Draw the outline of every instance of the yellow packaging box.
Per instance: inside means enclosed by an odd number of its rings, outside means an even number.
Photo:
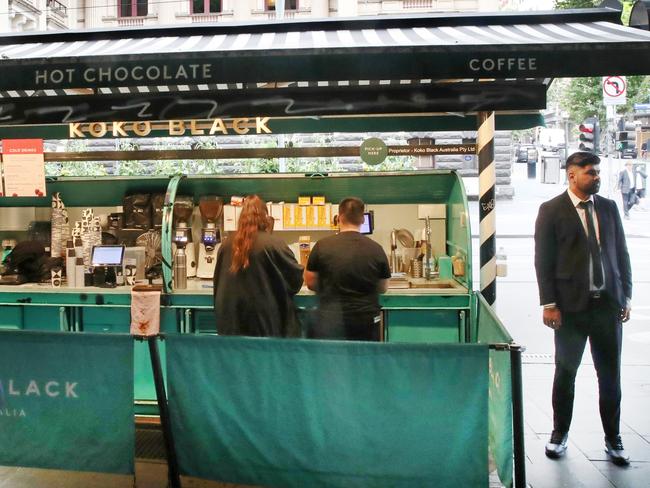
[[[331,222],[331,204],[326,204],[324,205],[316,206],[316,227],[326,229],[330,228]]]
[[[283,229],[290,229],[296,227],[295,218],[295,208],[298,206],[295,204],[289,204],[285,203],[283,207]]]
[[[307,210],[311,207],[306,206],[294,205],[294,228],[306,228],[308,224],[307,223]]]
[[[316,227],[315,218],[315,208],[313,205],[309,205],[311,206],[306,207],[306,227],[311,228]]]

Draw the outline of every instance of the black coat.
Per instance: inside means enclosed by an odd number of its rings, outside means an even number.
[[[232,261],[232,239],[227,239],[219,249],[214,277],[214,302],[218,333],[224,335],[268,336],[282,337],[299,336],[300,330],[292,297],[301,289],[303,278],[303,270],[286,244],[279,238],[265,232],[259,232],[250,254],[250,265],[234,274],[229,271]]]
[[[589,252],[587,236],[579,216],[567,192],[560,195],[544,203],[540,207],[535,227],[535,264],[541,304],[556,303],[561,311],[576,312],[585,310],[588,306],[589,294]],[[601,253],[605,275],[605,289],[621,308],[626,306],[626,298],[632,298],[632,279],[630,262],[620,215],[614,201],[594,195],[594,208],[598,219]]]

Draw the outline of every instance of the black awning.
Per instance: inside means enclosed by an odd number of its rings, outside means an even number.
[[[65,105],[73,109],[62,120],[85,120],[102,114],[111,121],[111,107],[147,102],[152,111],[141,111],[140,117],[161,118],[171,101],[215,108],[211,115],[257,115],[282,111],[290,99],[294,110],[305,110],[306,115],[409,113],[454,111],[537,109],[545,107],[545,90],[551,78],[616,74],[644,74],[650,71],[650,33],[618,25],[619,12],[603,9],[527,14],[443,15],[367,18],[262,24],[227,24],[111,31],[88,31],[33,34],[0,38],[0,123],[37,123],[38,118],[56,117],[50,108]]]
[[[491,83],[430,83],[426,84],[349,86],[345,88],[323,86],[306,89],[291,87],[268,89],[246,89],[174,92],[170,93],[154,92],[144,93],[133,89],[102,96],[88,95],[15,98],[5,104],[3,110],[6,124],[10,118],[13,125],[97,121],[119,121],[189,119],[200,120],[218,117],[226,118],[262,115],[272,117],[298,117],[399,114],[466,113],[472,114],[497,108],[501,111],[535,111],[546,106],[546,86],[538,82],[495,82]]]
[[[119,38],[100,36],[93,32],[71,34],[69,38],[44,34],[38,38],[24,37],[19,43],[0,46],[1,63],[5,67],[0,82],[0,90],[162,86],[203,84],[227,86],[248,83],[330,82],[348,84],[373,80],[392,80],[504,78],[538,78],[647,73],[650,56],[650,33],[618,25],[598,10],[585,13],[558,15],[451,17],[443,24],[440,17],[381,18],[369,25],[364,21],[292,23],[276,24],[277,30],[255,24],[239,25],[238,29],[220,24],[197,31],[186,28],[118,32]],[[475,25],[467,23],[473,17]]]

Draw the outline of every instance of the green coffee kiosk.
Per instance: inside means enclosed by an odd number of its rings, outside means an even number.
[[[218,196],[225,205],[218,225],[224,237],[232,227],[237,209],[229,204],[244,195],[257,194],[268,202],[276,223],[274,232],[282,236],[300,260],[299,243],[312,243],[336,231],[331,222],[338,200],[351,195],[363,198],[372,217],[372,228],[365,231],[384,248],[394,268],[388,291],[381,296],[383,337],[385,342],[405,345],[431,345],[454,364],[462,365],[463,345],[491,344],[489,371],[470,370],[483,379],[492,393],[479,402],[499,412],[490,423],[490,435],[509,443],[513,399],[518,396],[509,382],[511,366],[518,364],[509,345],[512,340],[490,307],[472,287],[472,251],[467,199],[461,177],[454,171],[435,170],[400,173],[328,174],[294,174],[170,177],[58,178],[47,183],[47,197],[22,198],[0,197],[0,211],[5,217],[14,213],[44,220],[50,219],[51,195],[58,194],[64,202],[72,221],[87,208],[93,208],[96,214],[111,214],[120,211],[126,195],[164,194],[161,236],[162,276],[154,281],[163,285],[160,314],[163,340],[158,341],[164,370],[166,348],[174,344],[173,338],[208,338],[219,333],[213,312],[212,279],[189,277],[182,288],[175,287],[173,263],[175,247],[172,242],[179,214],[173,211],[178,201],[198,206],[205,195]],[[59,287],[47,282],[0,286],[0,329],[47,332],[56,331],[61,334],[128,334],[130,326],[131,286],[123,285],[109,288],[96,286],[68,287],[65,278]],[[159,414],[150,353],[151,341],[134,340],[134,388],[135,412],[143,418]],[[294,299],[304,332],[308,329],[317,303],[315,295],[304,287]],[[29,220],[24,220],[23,227],[1,232],[3,238],[25,236]],[[506,473],[512,472],[512,452],[509,447],[499,458]],[[422,265],[427,235],[431,253],[427,278]],[[201,244],[200,223],[193,242]],[[305,223],[295,216],[301,214],[313,216]],[[201,259],[201,249],[195,249],[195,259]],[[145,278],[137,280],[135,284],[147,283]],[[180,451],[181,465],[186,453]]]
[[[254,193],[259,195],[279,212],[275,230],[294,250],[301,237],[312,243],[336,231],[330,221],[337,203],[346,196],[354,195],[364,199],[373,217],[369,237],[379,242],[394,262],[395,272],[387,293],[382,296],[384,340],[390,342],[436,342],[451,343],[476,341],[476,331],[472,311],[476,304],[472,289],[472,255],[467,201],[461,179],[454,171],[441,171],[383,174],[246,175],[203,177],[143,178],[59,178],[46,184],[48,195],[59,193],[72,219],[86,207],[93,207],[96,214],[116,212],[128,194],[167,194],[171,228],[163,229],[163,263],[172,263],[174,248],[171,241],[174,227],[173,206],[177,195],[187,201],[188,196],[197,207],[203,195],[217,195],[225,202],[223,215],[229,220],[231,198]],[[65,278],[60,287],[54,289],[51,283],[31,283],[0,286],[0,327],[24,330],[56,330],[74,332],[128,332],[130,320],[130,286],[118,286],[114,288],[68,286]],[[172,267],[163,265],[163,276],[155,281],[164,284],[165,290],[161,312],[161,329],[168,334],[213,334],[219,332],[212,311],[212,279],[189,277],[185,289],[175,289]],[[326,203],[328,220],[323,224],[298,223],[290,227],[283,225],[284,213],[300,211],[299,198],[316,196]],[[26,212],[48,221],[51,198],[19,198],[0,197],[0,209],[5,214]],[[136,372],[136,401],[143,405],[155,399],[146,355],[142,358],[141,371]],[[304,287],[295,300],[305,328],[309,326],[310,312],[317,304],[315,295]],[[412,269],[419,255],[422,263],[427,220],[430,227],[431,267],[429,279],[425,278],[421,264]],[[25,220],[23,230],[4,231],[5,235],[25,235],[29,222]],[[218,226],[225,236],[230,228],[222,216]],[[189,260],[199,260],[200,249],[195,248]],[[200,246],[200,227],[193,240]]]

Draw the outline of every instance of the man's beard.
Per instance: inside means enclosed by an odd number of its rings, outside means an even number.
[[[595,182],[585,189],[585,193],[592,195],[598,193],[600,186],[600,182]]]

